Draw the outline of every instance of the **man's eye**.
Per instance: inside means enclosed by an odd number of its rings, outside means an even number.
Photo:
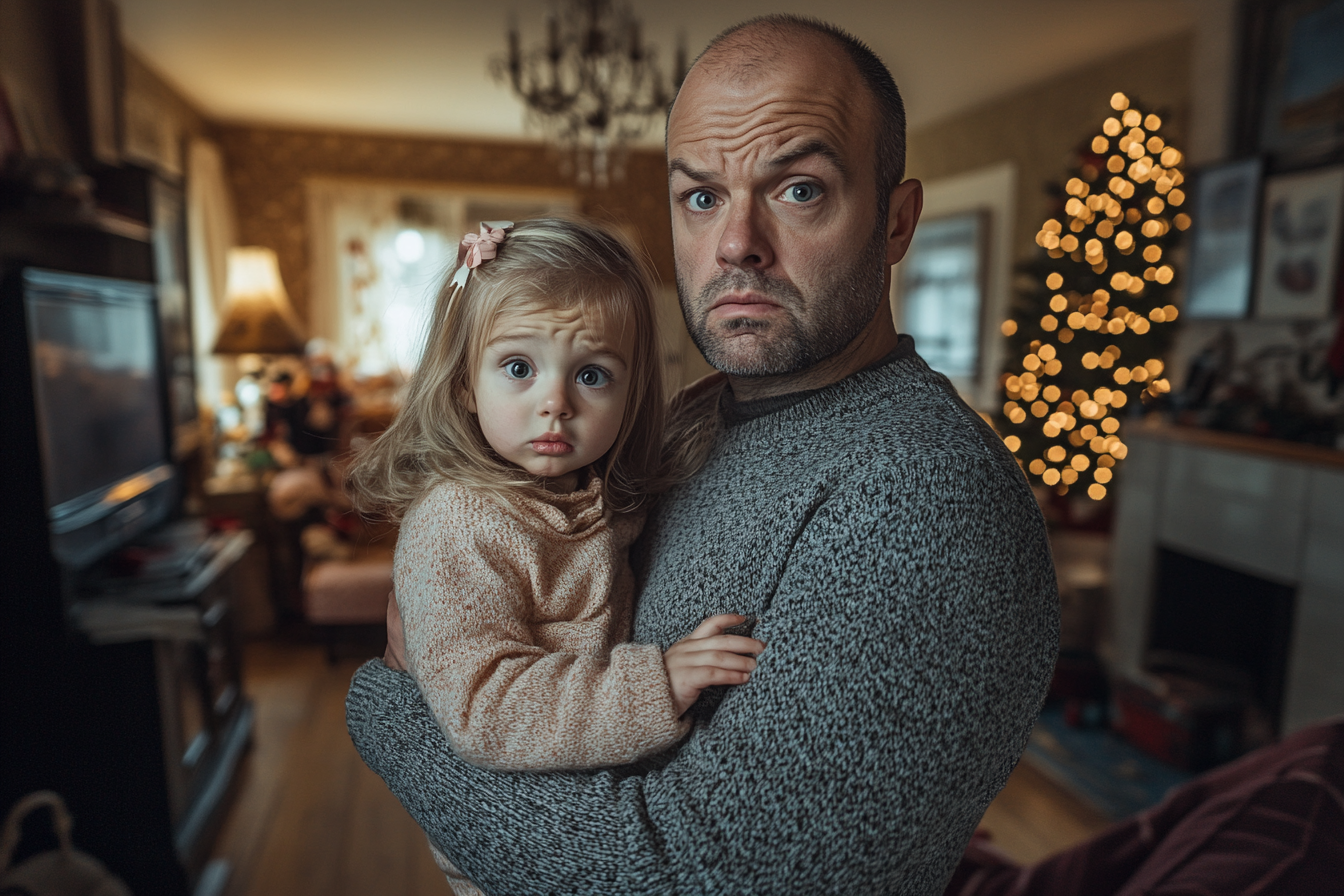
[[[794,203],[804,203],[809,202],[817,198],[820,194],[820,190],[816,185],[808,183],[800,183],[789,186],[785,192],[785,196],[788,201]]]
[[[698,190],[690,195],[689,200],[690,207],[694,210],[701,211],[707,211],[712,209],[716,205],[716,200],[713,194],[703,190]]]
[[[595,388],[607,385],[611,379],[610,374],[606,371],[597,367],[589,367],[584,369],[578,374],[577,381],[582,385],[586,387]]]
[[[506,363],[505,368],[506,375],[511,378],[520,379],[525,379],[531,376],[532,370],[530,366],[527,362],[520,360],[513,360]]]

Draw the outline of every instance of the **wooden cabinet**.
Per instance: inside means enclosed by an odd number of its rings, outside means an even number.
[[[147,640],[152,643],[159,721],[157,734],[162,747],[167,793],[167,817],[178,859],[194,880],[203,871],[215,831],[222,819],[227,791],[250,738],[253,710],[243,691],[236,623],[239,563],[254,539],[249,531],[213,535],[210,558],[199,570],[175,583],[152,585],[149,594],[137,591],[133,581],[112,595],[85,597],[71,605],[70,620],[93,645],[101,647]]]

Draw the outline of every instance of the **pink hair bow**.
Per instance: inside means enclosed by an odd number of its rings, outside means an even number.
[[[459,266],[452,283],[459,287],[465,287],[470,270],[496,257],[499,245],[504,241],[507,231],[513,224],[507,221],[481,222],[479,233],[466,233],[459,246],[458,258]]]

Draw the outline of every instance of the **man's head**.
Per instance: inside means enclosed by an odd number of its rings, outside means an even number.
[[[884,65],[858,40],[828,25],[797,17],[773,16],[747,22],[718,36],[691,68],[668,118],[668,159],[679,292],[687,324],[700,349],[715,367],[741,378],[793,377],[845,352],[868,335],[890,327],[885,302],[886,271],[903,255],[919,212],[918,183],[901,181],[904,157],[904,115],[899,95]]]

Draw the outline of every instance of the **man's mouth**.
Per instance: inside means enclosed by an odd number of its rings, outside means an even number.
[[[714,301],[709,310],[709,316],[721,320],[745,317],[756,317],[773,313],[782,309],[779,304],[756,293],[734,293],[725,294]]]
[[[563,455],[574,451],[573,446],[564,440],[560,434],[545,434],[541,438],[531,442],[533,450],[540,454],[547,455]]]

